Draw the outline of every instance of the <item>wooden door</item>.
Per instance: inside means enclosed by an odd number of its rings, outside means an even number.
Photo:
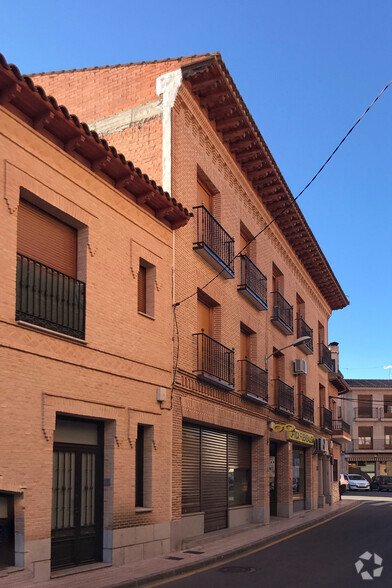
[[[198,300],[197,307],[197,332],[200,333],[204,330],[204,334],[213,337],[212,308],[200,300]]]
[[[198,206],[203,205],[212,215],[213,209],[213,197],[212,195],[204,185],[199,181],[197,183],[197,202]]]

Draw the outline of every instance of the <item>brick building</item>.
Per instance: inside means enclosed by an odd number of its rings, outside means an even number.
[[[0,237],[2,289],[0,304],[0,568],[25,567],[36,581],[48,580],[51,570],[96,561],[120,563],[170,551],[171,494],[172,412],[160,408],[156,392],[170,387],[172,379],[172,250],[174,230],[186,224],[191,214],[131,163],[46,94],[0,55],[0,179],[2,190],[0,209],[1,226]]]
[[[371,478],[376,475],[385,475],[392,476],[392,381],[387,379],[346,379],[350,392],[346,395],[347,401],[342,401],[342,417],[351,424],[352,436],[352,441],[347,448],[346,456],[347,470],[352,473],[362,473]]]
[[[328,320],[333,310],[343,308],[349,303],[303,216],[219,54],[210,54],[161,61],[35,75],[32,79],[78,112],[100,136],[115,144],[190,209],[194,209],[195,218],[174,236],[174,285],[175,319],[173,369],[175,385],[161,404],[173,417],[171,545],[179,548],[188,539],[210,531],[255,522],[268,522],[271,515],[290,516],[297,510],[318,508],[338,498],[338,482],[334,472],[334,460],[338,461],[340,436],[333,431],[333,400],[339,390],[328,376],[336,370],[328,343]],[[120,545],[116,559],[121,562],[124,550]]]

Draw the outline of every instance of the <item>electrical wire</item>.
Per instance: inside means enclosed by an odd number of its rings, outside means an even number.
[[[176,305],[173,305],[173,319],[175,330],[175,336],[173,333],[173,339],[176,338],[176,350],[175,357],[173,365],[173,370],[172,368],[173,375],[170,393],[170,405],[167,407],[165,407],[160,403],[161,410],[171,410],[173,403],[173,396],[175,385],[179,359],[179,354],[180,340],[179,329],[176,311]]]
[[[238,256],[261,234],[266,230],[293,206],[298,199],[311,185],[321,173],[352,132],[392,83],[392,79],[373,100],[360,117],[356,121],[335,148],[319,169],[305,186],[291,202],[286,206],[249,241],[229,262],[229,267]],[[208,281],[205,285],[173,305],[176,307],[198,294],[198,290],[203,290],[220,276],[225,270],[223,267],[215,276]]]

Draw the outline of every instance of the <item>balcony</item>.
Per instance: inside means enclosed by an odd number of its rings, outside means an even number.
[[[209,211],[202,205],[193,208],[196,212],[196,225],[197,235],[196,240],[193,244],[193,249],[217,271],[225,278],[234,278],[234,240],[223,228]]]
[[[85,283],[78,280],[22,255],[18,254],[17,259],[16,308],[16,320],[25,322],[80,339],[85,339]]]
[[[342,419],[332,420],[332,438],[338,442],[351,441],[351,432],[350,425]]]
[[[354,438],[347,447],[346,452],[361,451],[379,451],[392,452],[392,443],[385,442],[385,439],[375,439],[368,437]]]
[[[267,303],[267,278],[251,260],[247,255],[240,255],[241,272],[240,283],[237,288],[240,293],[254,306],[259,310],[265,310],[268,308]]]
[[[373,421],[381,419],[381,410],[379,407],[375,407],[371,405],[364,406],[354,407],[354,419],[359,421],[366,420],[371,420]]]
[[[309,355],[309,354],[313,354],[313,329],[306,323],[304,319],[299,317],[295,320],[297,320],[297,338],[307,336],[311,338],[310,340],[297,346],[305,353]]]
[[[331,353],[329,349],[325,344],[321,343],[319,343],[319,360],[318,364],[323,370],[327,372],[331,372],[334,371],[334,362],[332,359]]]
[[[320,410],[320,427],[327,431],[332,431],[332,411],[328,409],[325,407],[321,407]]]
[[[194,370],[198,378],[221,388],[229,390],[234,390],[234,351],[226,347],[203,332],[193,335],[196,342],[196,370]]]
[[[314,400],[310,398],[303,394],[301,394],[300,397],[300,420],[304,422],[304,423],[308,423],[313,424],[314,422]]]
[[[290,386],[281,380],[277,379],[273,380],[274,384],[275,396],[275,410],[283,413],[287,415],[294,415],[295,411],[294,404],[294,388]]]
[[[286,335],[290,335],[293,334],[293,308],[277,290],[271,294],[273,294],[273,312],[271,317],[271,321],[280,331]]]
[[[247,360],[242,360],[238,361],[240,366],[241,380],[241,387],[240,391],[243,398],[265,404],[268,402],[268,373],[264,370],[251,362]]]

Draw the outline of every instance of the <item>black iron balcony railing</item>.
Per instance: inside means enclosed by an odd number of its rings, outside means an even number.
[[[240,255],[241,271],[240,283],[238,286],[238,290],[245,294],[251,303],[252,303],[260,310],[268,308],[267,303],[267,278],[251,260],[247,255]]]
[[[360,451],[370,450],[371,451],[382,451],[384,450],[390,452],[392,449],[392,442],[390,442],[386,439],[374,439],[370,437],[362,437],[358,438],[352,439],[351,443],[347,445],[346,452],[350,452],[359,450]]]
[[[319,343],[319,365],[324,366],[330,371],[334,371],[334,367],[335,365],[333,360],[332,359],[331,352],[327,346],[323,343]]]
[[[290,386],[281,380],[279,379],[274,380],[275,392],[275,398],[276,410],[292,415],[295,413],[294,400],[294,388]]]
[[[194,334],[196,342],[196,372],[199,377],[207,380],[212,381],[216,384],[226,388],[234,388],[234,351],[226,347],[203,332]]]
[[[16,308],[16,320],[23,321],[61,333],[81,339],[85,338],[85,283],[78,280],[18,253],[17,261]]]
[[[302,337],[307,336],[311,338],[310,340],[302,344],[301,345],[306,353],[311,354],[313,353],[313,329],[307,324],[303,318],[299,317],[297,319],[297,336],[298,338]]]
[[[349,424],[343,420],[342,419],[332,420],[332,431],[335,432],[339,432],[341,431],[350,435],[351,433],[351,429]]]
[[[273,295],[273,310],[271,318],[271,321],[275,323],[285,334],[293,334],[293,306],[289,304],[280,292],[276,291],[272,293]]]
[[[371,405],[365,405],[359,406],[354,408],[354,419],[380,419],[382,414],[380,407],[375,407]]]
[[[332,411],[330,410],[325,407],[321,407],[321,423],[320,423],[322,428],[329,431],[332,431]]]
[[[214,217],[205,207],[201,205],[193,208],[196,212],[196,225],[197,235],[196,240],[193,244],[193,248],[217,269],[223,270],[222,275],[225,277],[234,277],[234,239],[228,234]]]
[[[245,397],[266,403],[268,402],[268,373],[264,370],[253,363],[245,359],[238,362],[240,366],[241,374],[241,387],[240,391],[244,397]]]
[[[300,419],[309,423],[314,423],[314,400],[310,398],[303,394],[300,394]]]

